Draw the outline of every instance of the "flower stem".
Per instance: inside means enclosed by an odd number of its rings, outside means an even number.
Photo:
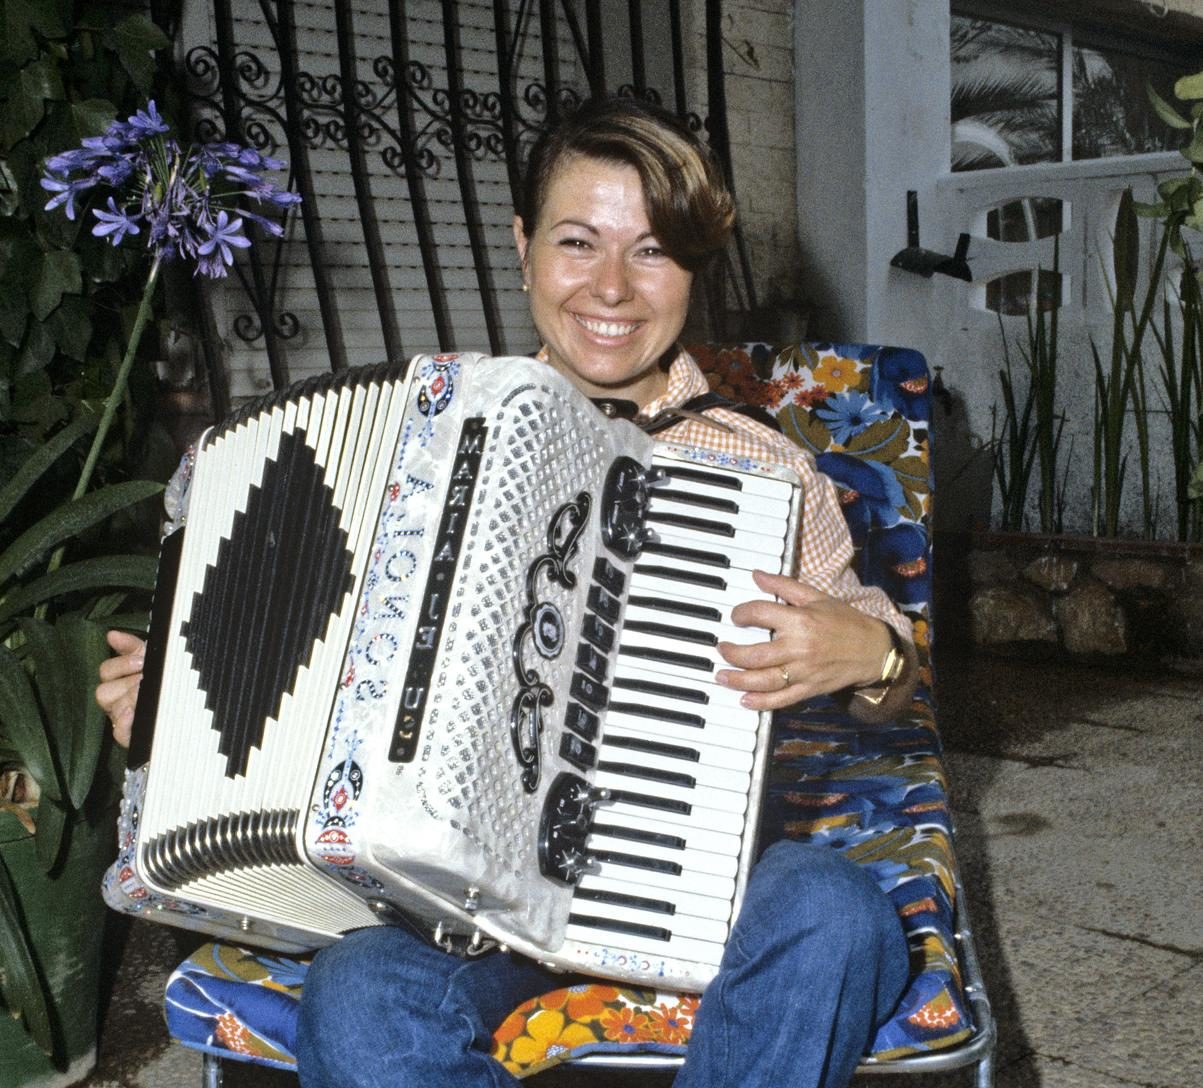
[[[151,266],[126,350],[96,430],[79,479],[72,496],[73,500],[83,496],[89,485],[106,438],[120,404],[123,400],[130,373],[144,329],[152,314],[152,302],[160,266],[160,257],[156,255]],[[61,544],[51,557],[47,573],[57,570],[61,563],[66,547]]]

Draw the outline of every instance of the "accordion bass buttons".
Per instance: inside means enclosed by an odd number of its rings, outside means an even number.
[[[606,545],[616,554],[626,559],[634,559],[646,544],[656,540],[656,534],[644,525],[650,502],[650,489],[666,477],[664,471],[658,468],[646,468],[633,458],[620,455],[610,466],[603,489],[600,512],[602,537]]]
[[[540,871],[555,882],[572,885],[597,865],[586,849],[586,841],[596,806],[610,797],[609,790],[592,788],[585,780],[574,774],[563,772],[553,782],[546,796],[540,822],[539,841],[539,857]]]

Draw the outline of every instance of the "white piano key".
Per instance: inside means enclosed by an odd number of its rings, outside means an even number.
[[[652,623],[681,628],[686,631],[700,633],[720,641],[726,641],[742,645],[765,641],[770,637],[767,629],[756,627],[742,627],[726,622],[717,622],[673,612],[670,607],[629,606],[624,614],[623,629],[624,638],[631,633],[631,623]],[[690,645],[705,645],[699,642]]]
[[[732,895],[710,895],[687,892],[685,888],[654,888],[646,886],[632,887],[628,881],[618,880],[613,877],[589,873],[582,877],[577,886],[580,891],[622,895],[639,895],[643,898],[669,901],[678,915],[690,915],[696,918],[716,918],[731,924],[731,897],[734,893],[734,882]],[[574,895],[574,904],[594,904],[599,908],[606,905],[595,899],[587,899],[581,895]]]
[[[592,871],[580,881],[583,887],[587,881],[594,878],[610,881],[614,887],[621,886],[626,893],[666,899],[674,902],[674,894],[706,897],[730,903],[734,898],[735,880],[729,877],[688,870],[680,874],[672,874],[604,861],[596,861]]]
[[[757,715],[753,714],[751,722],[744,728],[734,728],[709,722],[701,729],[689,728],[687,733],[682,726],[660,720],[622,713],[611,713],[607,715],[606,729],[645,736],[651,739],[682,743],[704,739],[706,747],[712,754],[711,758],[717,762],[728,761],[732,766],[741,765],[746,756],[749,761],[756,744]]]
[[[784,552],[785,543],[783,534],[766,534],[742,530],[737,522],[734,526],[734,532],[731,536],[700,532],[671,524],[649,521],[646,526],[653,530],[657,538],[667,543],[715,551],[737,550],[743,553],[760,557],[759,569],[772,568],[779,565]]]
[[[725,489],[742,495],[761,495],[771,498],[785,496],[788,500],[792,487],[788,481],[772,475],[744,472],[730,468],[716,469],[705,464],[691,462],[672,457],[664,453],[653,454],[652,462],[653,466],[664,468],[669,475],[672,486],[684,486],[686,482],[696,482],[689,479],[689,473],[709,473],[734,482],[737,486]],[[674,475],[672,470],[678,470],[682,475]]]
[[[723,833],[699,827],[685,827],[681,826],[661,827],[645,815],[635,816],[616,810],[614,806],[604,802],[595,811],[595,824],[609,827],[630,828],[639,831],[651,831],[673,836],[684,841],[686,848],[729,856],[738,856],[743,841],[740,835]]]
[[[738,867],[738,858],[689,849],[678,849],[657,844],[633,841],[621,837],[595,832],[588,837],[587,848],[591,853],[604,850],[679,865],[683,872],[692,872],[734,878]]]
[[[698,786],[707,786],[746,794],[750,786],[750,779],[748,774],[721,767],[636,749],[617,747],[603,741],[599,751],[599,764],[606,761],[636,763],[643,767],[653,768],[675,773],[688,775],[694,779]]]
[[[719,711],[747,714],[755,714],[740,705],[743,692],[721,686],[697,677],[681,678],[675,681],[654,670],[649,669],[637,659],[617,660],[613,673],[614,681],[611,686],[611,699],[629,702],[645,701],[650,705],[679,705],[683,710],[691,707],[702,708],[697,711],[708,718],[720,718]],[[689,690],[702,696],[702,701],[683,700],[678,704],[668,696],[621,687],[619,681],[654,683]]]
[[[735,511],[714,509],[673,498],[653,490],[650,499],[647,521],[649,526],[658,530],[661,524],[659,516],[677,516],[700,519],[730,526],[736,533],[762,535],[769,538],[782,538],[787,519],[759,513],[742,505]],[[698,533],[706,539],[712,535],[709,530],[697,529]],[[732,532],[723,536],[735,536]]]
[[[595,776],[595,784],[600,787],[651,796],[670,802],[680,802],[690,805],[695,811],[700,808],[714,809],[723,812],[741,814],[747,809],[747,794],[706,786],[683,787],[663,782],[606,770],[598,767]]]
[[[669,577],[644,571],[637,571],[632,578],[630,593],[634,595],[655,596],[678,596],[684,600],[715,605],[724,609],[728,617],[731,609],[740,604],[753,600],[764,599],[764,594],[752,582],[749,589],[750,576],[742,577],[747,572],[734,572],[736,576],[732,579],[722,577],[727,587],[703,586],[678,578]],[[676,559],[670,563],[640,564],[646,566],[659,566],[671,569],[679,565]]]
[[[725,921],[678,913],[668,914],[617,904],[593,902],[589,900],[580,900],[573,903],[572,914],[589,914],[589,908],[600,908],[593,912],[595,917],[668,930],[674,939],[689,938],[708,941],[720,944],[725,943],[729,928]],[[601,926],[598,932],[608,932],[607,927]]]
[[[736,734],[746,742],[739,750],[729,745],[716,745],[712,738],[712,729],[720,728],[708,726],[702,730],[690,730],[688,736],[680,729],[667,733],[644,727],[639,719],[631,715],[624,715],[624,722],[618,722],[608,716],[604,736],[604,744],[609,746],[615,739],[669,743],[692,749],[697,752],[697,765],[715,767],[736,772],[750,772],[753,760],[754,735],[749,741],[747,732]]]
[[[654,487],[650,493],[653,503],[665,500],[667,491],[686,493],[691,496],[696,496],[702,500],[716,500],[721,504],[734,504],[741,515],[747,511],[783,524],[787,521],[790,508],[790,492],[787,484],[783,493],[773,494],[760,494],[692,480],[671,478],[662,485]],[[708,508],[700,502],[695,507],[701,511]]]
[[[694,806],[688,814],[634,804],[627,801],[613,799],[607,803],[604,811],[643,820],[645,826],[667,829],[671,827],[697,828],[719,832],[730,835],[742,835],[745,823],[743,814],[711,808]]]

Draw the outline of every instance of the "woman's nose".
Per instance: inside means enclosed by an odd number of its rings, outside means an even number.
[[[594,296],[608,306],[614,306],[630,298],[632,294],[631,282],[626,264],[621,255],[606,254],[596,267],[592,288]]]

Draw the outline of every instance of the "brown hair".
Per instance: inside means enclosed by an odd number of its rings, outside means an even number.
[[[698,271],[727,243],[735,218],[734,203],[721,170],[709,150],[680,120],[662,108],[638,99],[606,97],[590,99],[540,136],[532,147],[517,210],[528,238],[534,232],[549,187],[557,171],[571,158],[580,156],[633,167],[640,176],[649,223],[659,243],[672,258],[689,271]]]

